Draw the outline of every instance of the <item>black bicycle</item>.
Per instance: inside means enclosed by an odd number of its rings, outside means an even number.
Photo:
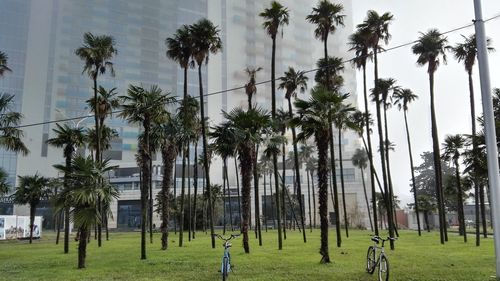
[[[369,247],[367,252],[367,256],[366,271],[372,275],[378,265],[378,281],[389,281],[389,262],[384,250],[384,245],[386,241],[395,241],[397,238],[386,237],[388,238],[384,239],[378,236],[374,236],[370,239],[374,242],[374,245]],[[382,243],[381,246],[378,246],[381,240]],[[379,253],[377,258],[377,252]]]
[[[239,236],[239,234],[231,234],[230,238],[225,238],[222,236],[218,234],[214,234],[214,236],[224,241],[223,245],[224,247],[224,253],[222,258],[221,267],[220,271],[222,276],[222,280],[225,281],[227,280],[229,272],[231,272],[231,261],[229,249],[232,245],[229,241]]]

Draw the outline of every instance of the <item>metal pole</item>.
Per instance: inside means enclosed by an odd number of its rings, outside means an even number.
[[[496,277],[500,280],[500,204],[499,176],[498,153],[496,138],[495,123],[494,118],[491,91],[488,60],[487,54],[485,33],[482,15],[481,0],[474,0],[475,18],[476,45],[478,52],[478,59],[480,79],[485,128],[487,152],[488,174],[490,189],[490,199],[493,216],[492,220],[494,233],[494,241],[496,260]]]

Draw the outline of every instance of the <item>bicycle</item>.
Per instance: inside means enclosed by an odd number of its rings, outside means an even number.
[[[386,254],[385,256],[384,245],[386,241],[395,241],[396,238],[387,237],[387,239],[384,239],[378,236],[374,236],[370,239],[374,242],[374,245],[369,247],[367,253],[367,258],[366,271],[371,274],[373,274],[377,265],[379,269],[378,272],[379,281],[389,281],[389,264]],[[378,258],[376,254],[377,250],[381,251],[378,256]],[[382,240],[382,245],[378,247],[378,245]]]
[[[224,253],[222,259],[221,267],[220,271],[222,276],[222,280],[225,281],[227,280],[229,272],[231,272],[231,262],[229,249],[232,245],[229,241],[241,235],[239,234],[231,234],[230,238],[225,238],[222,236],[218,234],[214,234],[214,236],[224,241],[223,245],[224,247]]]

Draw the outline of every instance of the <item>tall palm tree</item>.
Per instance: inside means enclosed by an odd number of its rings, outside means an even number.
[[[160,213],[162,220],[160,227],[161,235],[161,250],[168,250],[169,223],[170,215],[169,211],[171,207],[170,204],[170,198],[171,192],[170,188],[172,183],[173,170],[177,154],[178,144],[182,127],[178,116],[172,117],[168,117],[166,122],[162,124],[158,124],[152,129],[157,132],[152,134],[157,136],[160,141],[160,148],[162,157],[163,169],[162,173],[163,175],[161,190],[159,194],[160,198]]]
[[[407,140],[408,149],[410,164],[411,173],[412,179],[412,183],[414,198],[414,203],[417,221],[418,233],[421,237],[421,229],[419,213],[419,205],[417,201],[418,200],[417,189],[414,172],[414,168],[412,152],[411,147],[411,140],[410,135],[407,118],[408,105],[419,97],[413,93],[410,89],[400,89],[393,93],[394,104],[397,105],[398,109],[403,111],[404,117]]]
[[[174,102],[176,100],[169,94],[163,94],[161,89],[155,85],[146,90],[140,86],[130,85],[125,96],[120,96],[122,103],[122,112],[118,115],[131,123],[139,123],[144,131],[144,140],[141,146],[141,159],[142,165],[141,170],[142,174],[141,195],[141,259],[146,259],[146,228],[148,204],[148,197],[151,172],[151,168],[149,165],[151,156],[150,149],[150,131],[152,123],[161,123],[165,115],[165,106]]]
[[[462,196],[463,194],[461,183],[459,160],[465,145],[465,138],[458,134],[456,135],[449,135],[445,138],[445,142],[443,144],[443,158],[448,161],[452,160],[455,167],[455,173],[457,188],[457,203],[458,207],[459,229],[459,233],[464,235],[464,242],[467,242],[467,237],[465,221],[464,209],[463,207],[464,201]]]
[[[262,70],[262,67],[252,68],[246,67],[245,71],[249,77],[249,81],[245,86],[245,92],[247,96],[248,100],[248,109],[252,109],[252,99],[254,95],[255,95],[257,90],[256,86],[256,82],[255,78],[258,71]]]
[[[334,4],[327,0],[321,0],[313,9],[310,15],[306,16],[306,20],[312,24],[316,25],[314,32],[316,38],[320,39],[324,44],[324,61],[328,62],[327,58],[329,58],[328,53],[328,36],[333,33],[337,30],[338,26],[344,26],[344,19],[345,15],[342,15],[343,7],[341,4]],[[320,70],[326,71],[326,80],[324,84],[331,91],[329,80],[330,80],[330,65],[325,65]]]
[[[208,163],[207,140],[206,134],[207,130],[205,122],[205,105],[203,93],[202,76],[201,68],[204,63],[208,63],[209,55],[210,53],[215,54],[222,50],[222,43],[219,35],[220,31],[209,19],[202,19],[189,27],[192,38],[192,57],[198,65],[199,91],[200,103],[200,114],[201,118],[200,120],[202,128],[203,154],[204,163]],[[213,219],[213,211],[209,212],[209,219],[211,235],[212,248],[215,248],[215,243]],[[209,165],[204,165],[207,190],[210,199],[210,185],[211,187],[209,171]],[[212,207],[209,199],[209,209],[212,210]]]
[[[353,166],[357,167],[360,169],[362,180],[365,198],[370,225],[371,230],[373,231],[373,225],[371,217],[370,208],[370,207],[367,194],[365,181],[364,176],[364,171],[367,167],[367,163],[368,159],[367,153],[364,150],[360,149],[356,149],[351,159]]]
[[[276,83],[275,70],[276,48],[276,38],[280,27],[283,27],[289,24],[289,10],[277,1],[272,1],[269,8],[266,8],[258,15],[264,19],[263,27],[271,38],[272,42],[271,69],[271,88],[272,110],[271,112],[273,120],[276,119]],[[280,202],[278,199],[276,203],[278,228],[278,249],[282,250],[282,232],[280,208]],[[276,152],[273,156],[273,161],[275,181],[276,197],[279,193],[277,156]]]
[[[30,232],[29,243],[32,244],[34,224],[36,209],[39,203],[44,199],[48,199],[51,193],[51,189],[48,187],[49,179],[45,177],[36,174],[33,176],[18,176],[19,180],[19,184],[12,196],[14,203],[22,205],[27,204],[29,205],[30,226]]]
[[[373,58],[369,52],[370,45],[369,44],[369,38],[370,32],[365,29],[358,28],[349,38],[350,51],[354,51],[356,56],[352,61],[352,64],[358,69],[362,69],[363,77],[364,108],[364,116],[365,120],[364,123],[366,127],[365,132],[367,132],[367,147],[368,159],[370,163],[370,178],[372,197],[372,202],[374,226],[375,235],[378,235],[377,212],[376,198],[374,170],[373,158],[370,127],[371,123],[369,119],[370,114],[368,108],[368,96],[366,72],[366,66],[367,60]]]
[[[224,112],[223,114],[226,120],[221,126],[226,128],[225,140],[231,141],[235,146],[240,162],[240,170],[242,178],[242,202],[243,220],[242,224],[243,242],[245,253],[249,253],[250,251],[248,240],[248,232],[250,217],[250,190],[252,175],[253,157],[253,148],[256,142],[260,141],[260,135],[263,128],[270,126],[270,118],[266,111],[259,108],[252,109],[245,111],[241,108],[236,108],[228,113]]]
[[[434,75],[440,63],[440,58],[443,63],[446,63],[446,51],[449,47],[447,45],[447,38],[440,33],[437,29],[431,29],[425,33],[420,33],[421,35],[417,41],[412,47],[412,52],[418,56],[417,63],[419,66],[423,66],[427,64],[427,71],[429,79],[430,91],[430,98],[431,120],[433,148],[433,153],[435,172],[436,191],[440,225],[440,238],[442,245],[447,239],[447,235],[445,214],[444,205],[444,197],[442,179],[441,158],[440,153],[438,133],[434,99]]]
[[[313,136],[317,147],[318,157],[318,174],[319,196],[319,210],[321,226],[321,242],[320,251],[322,263],[330,263],[330,259],[328,247],[328,207],[327,203],[328,199],[328,168],[327,157],[332,116],[332,109],[342,100],[336,95],[323,88],[314,88],[311,93],[311,97],[308,101],[297,99],[294,104],[297,110],[298,116],[292,120],[292,125],[300,127],[301,131],[297,137],[300,140],[305,140]]]
[[[374,78],[375,88],[377,88],[378,78],[379,80],[378,71],[378,53],[380,50],[380,41],[387,44],[391,37],[389,30],[389,25],[393,20],[393,16],[391,13],[387,12],[380,15],[374,10],[369,10],[365,19],[362,24],[358,24],[357,28],[367,35],[367,41],[368,45],[372,50],[374,61]],[[380,154],[384,189],[386,194],[388,194],[388,183],[385,158],[384,155],[384,144],[381,126],[378,128],[379,138]],[[394,230],[392,221],[392,217],[388,220],[389,226],[389,234],[392,238],[394,235]],[[394,245],[393,241],[390,241],[391,249],[394,249]],[[377,116],[380,114],[377,110]],[[391,208],[388,212],[392,212]],[[376,119],[381,120],[381,117]],[[379,108],[378,104],[376,107]]]
[[[82,128],[72,128],[65,124],[63,125],[56,124],[57,128],[53,129],[56,136],[47,140],[47,144],[51,145],[58,148],[63,148],[63,155],[65,159],[64,189],[69,189],[69,179],[71,171],[71,165],[73,157],[75,153],[76,149],[84,144],[84,136]],[[64,240],[64,253],[68,253],[69,249],[69,241],[70,217],[69,215],[71,206],[68,203],[68,198],[63,199],[65,203],[64,210],[64,231],[65,235]]]
[[[7,65],[8,58],[7,54],[1,51],[0,52],[0,77],[4,77],[3,76],[6,72],[10,72],[12,71]]]
[[[462,36],[465,42],[461,43],[457,43],[451,50],[458,62],[463,62],[466,71],[468,75],[471,119],[472,128],[473,146],[473,150],[477,150],[476,135],[477,135],[476,128],[475,100],[474,95],[474,90],[472,74],[477,55],[476,38],[475,34],[468,37]],[[476,201],[475,204],[481,203],[481,213],[483,224],[483,234],[486,239],[487,235],[485,213],[484,196],[481,196],[480,200]],[[484,187],[480,184],[478,179],[474,179],[474,184],[475,188],[482,193],[484,193]],[[494,49],[491,45],[491,40],[487,37],[486,43],[488,51],[492,52]],[[476,227],[476,244],[479,245],[479,227]],[[476,166],[478,161],[474,159],[474,161]]]
[[[86,72],[89,77],[93,80],[93,85],[94,95],[93,100],[95,104],[93,108],[95,111],[94,117],[95,121],[96,137],[96,146],[95,157],[96,161],[101,161],[101,149],[100,145],[101,133],[101,124],[99,122],[99,118],[104,118],[100,111],[100,106],[97,105],[98,99],[98,90],[97,79],[100,74],[104,74],[108,69],[113,77],[114,73],[113,63],[110,61],[117,53],[115,46],[115,41],[112,36],[104,35],[94,35],[87,31],[83,36],[83,45],[74,51],[75,53],[80,59],[84,61],[84,65],[83,72]],[[101,246],[101,226],[99,223],[98,228],[98,245]]]
[[[16,127],[20,125],[23,115],[20,113],[12,111],[13,103],[14,96],[5,93],[0,95],[0,147],[7,150],[25,155],[29,154],[29,150],[21,140],[24,135],[23,131]]]
[[[295,71],[295,68],[289,67],[288,71],[286,71],[284,76],[280,78],[281,83],[279,85],[279,89],[286,89],[285,96],[287,100],[288,104],[288,113],[290,120],[293,119],[293,113],[291,99],[297,97],[297,89],[300,93],[304,93],[307,88],[307,81],[308,79],[302,71]],[[299,155],[297,146],[297,142],[296,131],[294,127],[291,127],[292,132],[293,150],[294,159],[295,177],[295,181],[300,212],[301,214],[301,224],[303,237],[303,241],[307,242],[305,230],[304,215],[304,210],[302,197],[301,184],[300,170],[299,161]]]
[[[82,60],[84,61],[84,65],[83,72],[86,72],[89,77],[93,80],[93,86],[94,94],[93,101],[98,102],[98,89],[97,80],[99,75],[105,74],[108,69],[113,77],[114,75],[114,69],[113,64],[110,60],[118,53],[115,47],[115,41],[112,36],[104,35],[95,35],[87,31],[83,36],[83,45],[75,50],[75,54]],[[92,108],[96,109],[95,120],[95,125],[97,133],[96,138],[96,160],[99,161],[100,157],[100,136],[99,117],[101,117],[99,105]]]
[[[97,163],[90,157],[85,158],[81,156],[77,156],[72,162],[70,181],[71,188],[62,192],[62,198],[69,198],[69,203],[72,207],[72,214],[74,226],[79,230],[80,236],[78,250],[78,269],[86,268],[86,255],[87,241],[90,229],[97,225],[104,216],[100,214],[101,210],[98,206],[99,199],[106,204],[108,204],[119,196],[118,190],[111,185],[106,180],[106,174],[118,166],[110,166],[108,159]],[[98,186],[96,182],[102,182]],[[64,172],[65,168],[61,167]]]

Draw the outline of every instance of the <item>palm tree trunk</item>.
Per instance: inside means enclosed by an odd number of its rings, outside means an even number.
[[[481,217],[483,232],[483,238],[487,238],[487,226],[486,217],[485,198],[484,185],[481,184],[479,187],[480,204],[481,210]]]
[[[180,211],[179,232],[179,247],[183,247],[183,242],[184,222],[184,218],[185,214],[184,210],[185,192],[186,167],[186,150],[185,146],[187,145],[188,147],[188,144],[182,144],[182,175],[181,186]]]
[[[441,244],[444,244],[445,240],[445,236],[446,222],[444,214],[442,191],[441,163],[441,160],[439,146],[438,133],[436,121],[436,116],[434,106],[434,77],[433,72],[429,73],[430,88],[431,118],[432,129],[433,151],[433,155],[435,172],[436,184],[436,193],[438,208],[440,227],[440,236]]]
[[[462,191],[459,168],[458,159],[455,159],[455,174],[457,182],[457,190],[458,188],[457,197],[458,211],[459,223],[459,234],[463,234],[464,238],[464,242],[467,242],[467,235],[465,225],[465,219],[463,205]],[[461,229],[462,233],[460,233]]]
[[[390,144],[388,136],[388,130],[387,109],[384,102],[386,102],[384,99],[383,103],[384,113],[385,142],[386,146],[385,149],[385,153],[387,169],[387,176],[389,187],[389,197],[391,201],[391,206],[392,208],[391,212],[393,216],[392,221],[393,219],[393,225],[396,236],[399,237],[398,229],[398,225],[396,213],[394,196],[392,180],[391,174],[390,163],[389,151],[390,149]]]
[[[150,147],[149,143],[150,125],[149,120],[146,119],[143,123],[144,131],[144,141],[142,151],[142,176],[143,178],[141,182],[142,183],[141,190],[141,259],[146,259],[146,227],[148,215],[147,213],[148,207],[148,199],[149,187],[151,171],[149,164],[149,161],[151,156],[149,151]]]
[[[193,167],[194,171],[193,172],[194,183],[193,181],[194,189],[193,210],[194,210],[193,214],[192,225],[192,238],[195,239],[196,230],[197,226],[197,205],[198,185],[198,140],[196,140],[195,145],[195,151]]]
[[[255,225],[258,237],[259,242],[259,246],[262,246],[262,235],[261,231],[260,210],[260,205],[259,184],[259,180],[258,165],[257,156],[259,147],[257,143],[253,148],[252,155],[253,159],[252,160],[254,187],[254,192],[255,200],[254,198],[255,208]]]
[[[172,179],[172,174],[175,163],[176,156],[175,145],[170,143],[166,144],[162,147],[163,171],[162,188],[161,197],[162,203],[161,201],[162,210],[161,208],[162,223],[160,229],[162,234],[161,239],[161,250],[167,250],[168,248],[169,225],[170,193],[170,187]]]
[[[377,118],[378,124],[379,146],[381,162],[383,182],[384,186],[385,196],[386,207],[388,216],[388,223],[389,233],[390,237],[394,237],[394,232],[392,220],[393,219],[392,212],[392,200],[390,200],[390,194],[387,180],[386,161],[385,163],[384,149],[385,149],[383,133],[382,124],[382,120],[380,106],[380,101],[378,97],[376,103]],[[378,85],[378,58],[377,54],[378,50],[378,46],[377,44],[373,47],[374,57],[374,67],[375,89]],[[391,239],[390,243],[391,249],[394,249],[394,243]]]
[[[224,170],[225,178],[227,186],[228,205],[229,207],[229,221],[231,229],[231,231],[234,231],[233,219],[233,215],[231,201],[231,197],[229,185],[228,173],[227,162],[227,157],[224,161]]]
[[[292,126],[291,131],[292,129],[292,137],[294,153],[295,178],[296,188],[297,192],[297,196],[300,212],[301,225],[303,236],[303,240],[305,244],[307,242],[305,229],[304,216],[304,210],[302,197],[301,184],[300,170],[298,156],[297,140],[295,127]],[[290,97],[288,100],[289,114],[290,118],[293,118],[293,114],[291,102]]]
[[[32,244],[33,236],[34,221],[35,217],[36,206],[31,204],[30,205],[30,211],[29,209],[30,217],[30,223],[29,225],[30,229],[29,244]]]
[[[338,139],[339,143],[339,163],[340,167],[341,185],[342,197],[343,205],[344,219],[346,235],[348,239],[349,235],[348,231],[349,225],[346,206],[345,193],[344,175],[343,170],[342,146],[342,130],[340,127],[339,129]]]
[[[407,140],[409,156],[411,172],[414,198],[415,209],[417,222],[418,231],[418,235],[421,236],[421,230],[419,214],[419,210],[417,196],[417,189],[414,172],[414,168],[413,161],[411,145],[410,138],[410,134],[408,126],[406,110],[403,110],[404,116],[405,125]]]
[[[269,186],[271,201],[271,206],[273,221],[273,227],[275,230],[276,226],[276,218],[274,210],[274,205],[273,201],[274,199],[272,191],[272,172],[270,172],[269,175]],[[276,198],[278,197],[277,195]]]
[[[241,202],[240,185],[239,181],[238,168],[237,161],[236,157],[232,158],[234,159],[235,173],[237,186],[238,204],[238,209],[240,221],[240,229],[242,229],[242,220],[243,222],[242,215]]]
[[[177,189],[177,156],[179,155],[176,155],[176,157],[174,165],[173,185],[173,197],[174,195],[173,201],[174,207],[173,205],[174,213],[173,219],[174,221],[174,233],[176,236],[177,232]],[[182,155],[182,151],[180,154]]]
[[[225,162],[225,157],[223,160],[222,175],[223,183],[222,187],[223,195],[222,194],[223,202],[223,235],[225,235],[226,231],[226,197],[227,199],[226,187]]]
[[[95,121],[96,137],[96,141],[95,139],[96,145],[95,158],[96,162],[100,163],[101,161],[101,142],[100,144],[101,137],[101,133],[99,121],[99,115],[100,117],[97,95],[98,91],[97,86],[97,79],[98,71],[97,69],[94,75],[93,74],[94,94],[94,99],[95,113],[94,117]],[[102,243],[101,234],[102,230],[102,226],[101,223],[97,223],[98,237],[98,247],[101,247]],[[99,211],[101,208],[101,199],[100,197],[96,200],[98,201],[98,205]],[[98,180],[96,183],[98,186],[100,183]]]
[[[366,205],[367,205],[367,210],[369,218],[371,232],[372,231],[374,230],[372,221],[371,216],[369,203],[367,194],[365,180],[364,176],[364,172],[362,166],[360,167],[362,180],[364,193]]]
[[[473,161],[473,165],[476,169],[478,165],[476,156],[478,150],[476,136],[476,124],[475,105],[474,90],[473,85],[472,72],[468,71],[469,90],[470,98],[471,123],[472,125],[472,136],[473,154],[474,156]],[[479,197],[478,193],[479,189],[479,181],[476,171],[473,175],[473,181],[475,189],[475,201],[476,223],[476,246],[480,246],[480,238],[479,215]]]
[[[336,227],[337,247],[341,247],[341,242],[342,240],[341,235],[340,216],[339,211],[338,194],[338,190],[336,176],[335,154],[334,149],[333,136],[333,132],[332,123],[330,119],[329,132],[329,138],[331,169],[333,183],[334,203],[333,205],[335,214]],[[319,167],[318,169],[318,182],[319,180]],[[320,194],[318,194],[321,200]]]
[[[263,221],[266,233],[268,231],[267,222],[267,194],[266,189],[267,191],[266,184],[266,172],[264,172],[263,175],[263,181],[264,189],[263,187],[264,192],[263,209]]]
[[[319,208],[320,218],[321,238],[320,253],[322,257],[321,259],[321,263],[330,263],[329,251],[328,246],[328,230],[329,226],[328,215],[328,171],[327,164],[328,142],[328,130],[321,133],[317,132],[315,137],[318,150],[318,174],[319,196]]]
[[[306,170],[307,183],[308,193],[308,208],[309,220],[309,224],[310,232],[312,232],[312,222],[311,205],[311,193],[310,178],[309,171]]]
[[[59,243],[60,237],[60,233],[61,223],[63,219],[62,213],[56,215],[56,233],[56,245],[60,244]]]
[[[287,226],[288,216],[286,209],[286,198],[285,200],[286,194],[286,165],[285,146],[283,143],[282,148],[282,152],[283,150],[282,157],[282,179],[281,177],[282,183],[282,204],[283,224],[283,237],[286,241],[287,238],[286,231]],[[284,132],[283,131],[282,136],[284,136]],[[291,203],[290,201],[289,204]]]
[[[251,169],[253,163],[252,158],[252,144],[246,144],[241,148],[240,155],[240,165],[242,180],[242,198],[243,220],[242,226],[243,240],[243,245],[245,253],[250,253],[248,232],[250,217],[250,194],[252,174]]]
[[[78,250],[78,269],[86,268],[85,267],[86,252],[87,242],[88,231],[87,227],[81,227],[80,230],[80,236]]]
[[[276,89],[275,68],[276,46],[276,35],[272,35],[272,48],[271,71],[271,85],[272,107],[272,119],[275,120],[276,118]],[[282,233],[281,216],[280,203],[278,199],[276,202],[277,215],[278,231],[278,249],[282,251]],[[279,188],[278,169],[277,154],[273,152],[273,164],[275,180],[275,189],[276,189],[275,193],[278,198]],[[283,190],[285,187],[283,184]]]
[[[314,222],[313,227],[316,228],[317,226],[317,218],[316,213],[317,215],[316,206],[316,198],[315,194],[314,177],[314,170],[311,170],[311,177],[312,189],[313,207],[313,220]]]
[[[148,212],[149,212],[148,216],[149,218],[148,222],[149,224],[150,244],[154,243],[153,242],[153,187],[152,180],[153,174],[152,176],[153,171],[152,166],[153,168],[152,161],[152,157],[150,157],[149,162],[150,171],[149,184],[149,208]]]
[[[188,191],[188,196],[187,194],[188,202],[188,241],[191,241],[192,229],[192,215],[191,196],[191,174],[190,169],[191,165],[190,160],[190,146],[188,143],[187,154],[187,175],[188,183],[187,181]]]
[[[201,64],[199,64],[198,67],[199,89],[200,91],[200,113],[202,128],[203,153],[203,159],[205,171],[206,187],[208,198],[211,198],[210,181],[210,171],[208,155],[208,148],[206,132],[205,115],[204,106],[205,106],[203,94],[202,76],[201,69]],[[208,213],[208,218],[210,226],[211,242],[212,248],[215,248],[214,224],[213,217],[213,208],[210,199],[208,202],[208,209],[210,210]]]
[[[363,85],[364,95],[365,117],[366,130],[368,146],[367,152],[370,165],[370,177],[372,197],[373,219],[374,223],[374,227],[375,235],[379,235],[377,220],[378,220],[377,215],[376,195],[374,173],[375,175],[375,171],[373,161],[373,156],[371,140],[371,135],[368,105],[368,100],[367,87],[366,80],[367,82],[366,73],[366,64],[363,64],[362,70],[363,72]]]
[[[69,247],[70,223],[70,207],[68,206],[67,205],[64,209],[64,252],[66,255],[69,251]]]
[[[426,209],[424,212],[424,221],[426,226],[427,232],[430,232],[430,229],[428,217],[428,212]]]

